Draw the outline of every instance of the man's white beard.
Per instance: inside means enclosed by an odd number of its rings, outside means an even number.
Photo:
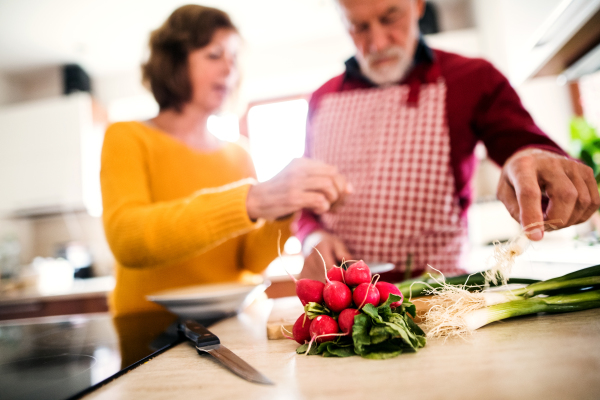
[[[356,57],[362,73],[367,78],[377,85],[383,85],[396,83],[402,80],[412,65],[412,58],[407,53],[405,49],[399,46],[393,46],[382,52],[376,53],[371,53],[364,56],[358,52]],[[384,65],[376,68],[370,66],[381,58],[387,58],[389,57],[395,57],[397,62],[390,65]]]

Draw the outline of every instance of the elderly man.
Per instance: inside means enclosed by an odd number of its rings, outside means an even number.
[[[401,272],[409,256],[413,262],[413,275],[422,272],[428,263],[447,274],[462,272],[460,261],[466,237],[466,211],[471,201],[471,183],[476,165],[474,147],[482,140],[489,155],[503,169],[497,195],[514,219],[522,224],[531,240],[541,240],[544,233],[543,220],[559,220],[558,227],[564,227],[586,221],[600,204],[597,186],[591,168],[571,159],[536,126],[506,78],[487,62],[429,48],[419,35],[418,21],[424,10],[424,0],[338,0],[349,33],[356,47],[356,56],[346,61],[346,71],[326,83],[312,95],[309,108],[306,155],[336,166],[354,187],[354,194],[340,207],[319,217],[305,211],[297,222],[297,233],[308,250],[302,276],[322,279],[323,263],[312,247],[316,247],[323,256],[328,268],[343,259],[363,259],[368,262],[392,262]],[[547,196],[546,208],[541,200]]]

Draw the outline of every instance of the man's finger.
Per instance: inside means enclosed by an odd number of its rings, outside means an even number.
[[[503,203],[513,219],[520,223],[520,212],[518,203],[514,189],[510,184],[508,184],[506,178],[502,177],[499,182],[497,193],[497,198]]]
[[[578,192],[573,183],[563,170],[557,170],[555,169],[551,171],[551,176],[546,177],[546,193],[550,199],[546,214],[549,221],[556,220],[561,222],[556,224],[560,227],[567,226],[573,213],[577,202]]]
[[[340,239],[336,239],[333,247],[336,260],[337,263],[339,263],[346,260],[351,260],[352,256],[344,244]]]
[[[594,176],[593,171],[590,167],[581,165],[580,167],[583,171],[582,172],[582,177],[588,189],[590,197],[590,203],[588,209],[584,212],[580,221],[578,221],[579,223],[587,221],[591,217],[593,213],[597,212],[600,206],[600,195],[598,190],[598,186]]]
[[[583,178],[580,174],[578,168],[574,171],[567,173],[568,178],[569,176],[574,187],[577,192],[577,197],[573,211],[569,220],[567,224],[569,226],[576,224],[580,222],[583,216],[587,211],[590,205],[591,200],[590,197],[590,192],[586,183]]]
[[[526,231],[528,237],[532,240],[541,240],[543,237],[543,213],[541,201],[542,195],[535,169],[526,169],[521,171],[517,171],[512,178],[510,182],[512,184],[519,207],[519,219],[522,226]]]

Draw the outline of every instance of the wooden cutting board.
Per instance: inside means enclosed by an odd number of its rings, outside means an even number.
[[[295,297],[287,297],[278,299],[275,301],[267,322],[267,335],[268,339],[285,339],[282,329],[284,329],[291,333],[287,334],[291,336],[293,325],[297,319],[304,311],[303,306],[298,298],[294,296]]]
[[[297,319],[304,311],[303,307],[300,301],[297,297],[287,297],[276,300],[267,322],[267,337],[272,340],[285,339],[284,331],[287,330],[286,334],[291,336],[293,325]],[[420,316],[430,308],[425,300],[429,297],[421,297],[410,300],[415,304],[417,311],[417,318],[414,319],[418,324],[421,320]]]

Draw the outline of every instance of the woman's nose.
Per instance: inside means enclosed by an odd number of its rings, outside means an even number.
[[[236,67],[236,63],[234,59],[232,58],[226,58],[228,57],[224,58],[223,66],[223,70],[227,76],[233,73]]]

